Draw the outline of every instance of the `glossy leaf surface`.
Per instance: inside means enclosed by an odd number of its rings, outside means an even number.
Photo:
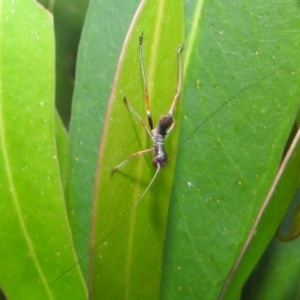
[[[53,24],[51,15],[33,1],[3,1],[1,5],[1,29],[0,84],[1,88],[0,111],[0,142],[1,148],[0,161],[0,193],[1,197],[0,206],[1,218],[0,227],[0,238],[1,242],[0,259],[1,276],[0,281],[3,291],[9,299],[26,299],[30,293],[30,299],[63,299],[67,297],[86,297],[85,283],[78,267],[73,269],[65,279],[52,286],[48,284],[63,271],[64,263],[73,264],[78,260],[73,247],[65,206],[62,182],[59,166],[59,162],[63,165],[63,159],[58,159],[58,155],[65,154],[67,140],[59,122],[55,122],[54,93],[54,47]],[[61,139],[61,151],[57,151],[55,139],[55,125],[57,125],[57,134]]]
[[[102,296],[110,298],[122,297],[129,298],[158,299],[160,293],[161,271],[168,205],[172,183],[172,172],[174,172],[174,162],[159,174],[156,181],[135,209],[131,210],[150,182],[155,172],[151,162],[151,155],[137,157],[113,175],[109,174],[111,168],[126,157],[134,152],[152,147],[151,140],[146,134],[142,126],[126,108],[122,100],[124,95],[141,116],[145,117],[145,104],[142,78],[140,69],[139,52],[139,37],[143,31],[144,39],[145,68],[147,75],[153,117],[156,124],[162,114],[168,112],[177,88],[177,51],[180,44],[183,40],[183,5],[169,1],[143,1],[132,24],[119,62],[116,80],[113,85],[109,114],[106,119],[106,125],[100,153],[98,182],[100,187],[96,187],[97,202],[94,208],[95,220],[92,237],[95,248],[91,262],[91,295],[96,298]],[[168,141],[168,149],[176,149],[176,134],[172,133]],[[177,19],[176,23],[171,21]]]
[[[188,295],[195,298],[216,299],[220,292],[239,254],[275,176],[287,138],[298,109],[299,81],[294,63],[296,50],[289,45],[299,43],[291,28],[297,28],[297,4],[290,1],[288,19],[280,15],[286,13],[286,3],[275,7],[261,4],[257,2],[243,2],[233,1],[224,3],[206,2],[202,5],[186,6],[186,13],[190,12],[194,18],[188,23],[187,46],[190,55],[186,62],[185,87],[183,96],[184,118],[181,125],[181,134],[183,142],[192,131],[197,130],[179,150],[168,227],[165,257],[163,295],[167,298],[174,298]],[[232,281],[227,296],[229,300],[238,297],[243,284],[258,260],[284,214],[270,204],[276,214],[272,214],[273,221],[265,231],[261,231],[256,235],[261,247],[254,248],[246,263],[241,266],[237,280]],[[257,83],[237,96],[210,119],[198,130],[200,124],[226,101],[253,83]],[[275,71],[275,73],[261,81],[259,80]],[[281,23],[279,19],[288,21]]]

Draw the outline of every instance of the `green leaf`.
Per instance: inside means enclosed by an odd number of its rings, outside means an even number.
[[[55,48],[56,64],[56,83],[55,87],[56,99],[56,106],[65,126],[69,127],[71,112],[71,108],[75,77],[77,51],[81,33],[88,5],[88,0],[77,0],[73,1],[63,0],[53,1],[43,0],[39,0],[44,6],[52,12],[54,17],[55,42],[56,50]]]
[[[144,32],[144,46],[145,66],[153,117],[156,125],[161,114],[168,112],[177,89],[177,50],[183,39],[183,6],[172,1],[147,1],[141,4],[134,19],[123,49],[119,63],[117,73],[112,91],[111,100],[101,147],[96,192],[96,202],[94,208],[94,218],[92,237],[93,245],[97,246],[93,251],[91,261],[91,273],[90,293],[96,299],[102,297],[113,299],[120,297],[135,299],[158,299],[160,292],[161,270],[168,208],[174,169],[174,162],[159,174],[156,181],[136,208],[132,209],[151,181],[155,172],[150,157],[139,156],[114,174],[110,176],[110,169],[134,152],[151,148],[152,142],[141,125],[128,110],[122,100],[124,95],[139,114],[146,116],[143,83],[140,67],[139,54],[139,36]],[[172,134],[172,138],[168,139],[167,147],[174,150],[177,144],[176,133]]]
[[[70,141],[69,164],[67,191],[67,207],[76,250],[80,259],[88,255],[89,249],[89,244],[91,213],[98,153],[102,127],[105,120],[105,114],[118,59],[124,38],[138,4],[137,0],[125,1],[114,0],[109,2],[90,1],[89,7],[79,49],[79,53],[76,70],[76,84],[74,93],[70,131]],[[88,259],[83,259],[80,265],[87,280],[88,268]],[[66,264],[64,268],[69,269],[71,265]]]
[[[297,278],[299,263],[298,247],[299,239],[283,243],[274,238],[272,242],[256,267],[255,270],[247,282],[243,292],[243,298],[248,299],[292,299],[297,298],[298,292],[298,282]],[[282,201],[282,199],[292,199],[295,193],[296,197],[287,213],[282,227],[287,227],[288,223],[291,223],[291,212],[295,210],[296,202],[299,207],[299,191],[296,193],[299,184],[300,176],[299,172],[300,164],[300,146],[299,142],[300,133],[299,129],[281,165],[277,176],[274,182],[274,187],[270,204],[266,209],[261,221],[256,230],[267,232],[266,227],[269,231],[274,226],[269,226],[271,221],[277,224],[282,219],[282,215],[288,206],[289,201]],[[244,261],[249,261],[249,256],[253,255],[252,253],[261,246],[261,242],[254,237],[245,256]],[[298,233],[292,226],[291,233],[286,236],[280,238],[287,240],[293,238],[295,239]],[[255,280],[256,284],[252,284]],[[282,229],[280,228],[279,234]]]
[[[140,157],[129,163],[118,173],[110,176],[110,169],[134,152],[152,147],[143,129],[122,102],[124,94],[137,111],[144,117],[145,107],[138,55],[138,36],[143,30],[145,37],[145,59],[150,91],[152,113],[156,124],[159,117],[168,110],[176,89],[176,51],[180,40],[181,15],[171,11],[155,10],[169,2],[144,1],[143,17],[136,20],[136,25],[131,28],[121,61],[118,80],[112,80],[120,49],[137,5],[137,1],[101,3],[91,2],[82,38],[77,69],[77,82],[71,130],[69,174],[67,203],[77,251],[80,258],[88,254],[87,240],[89,235],[91,201],[93,193],[97,154],[102,124],[106,125],[102,139],[95,190],[94,224],[91,245],[96,247],[91,265],[91,297],[112,299],[113,295],[142,298],[159,298],[159,289],[163,298],[217,299],[243,247],[277,171],[286,141],[298,108],[299,78],[295,68],[299,59],[297,50],[299,42],[295,34],[298,30],[298,7],[293,1],[282,4],[232,1],[221,3],[213,1],[197,2],[185,1],[184,91],[176,112],[176,127],[166,141],[170,160],[169,165],[161,171],[157,179],[135,209],[131,209],[148,185],[154,173],[150,157]],[[238,280],[233,279],[225,296],[229,299],[238,298],[243,285],[275,231],[282,212],[277,212],[266,229],[262,228],[255,236],[260,247],[255,248],[250,260],[239,265]],[[161,257],[166,218],[175,163],[176,165],[164,257]],[[114,100],[104,120],[104,114],[112,85]],[[206,119],[231,98],[229,102],[200,127]],[[180,147],[176,147],[178,131],[180,131]],[[82,267],[86,276],[87,265]],[[66,270],[71,266],[66,262]]]
[[[55,116],[55,136],[59,165],[60,175],[63,187],[65,190],[67,178],[68,165],[67,167],[68,159],[68,149],[69,151],[68,144],[69,142],[68,135],[64,126],[63,125],[58,113],[56,113]]]
[[[72,242],[65,208],[63,190],[59,171],[58,156],[55,139],[54,78],[54,41],[52,16],[33,1],[2,1],[0,21],[1,32],[0,77],[1,94],[0,103],[0,199],[1,220],[0,225],[0,267],[2,271],[0,275],[1,287],[8,299],[26,299],[30,293],[30,299],[61,299],[86,297],[86,287],[79,268],[75,268],[66,276],[66,280],[53,285],[48,284],[63,272],[64,263],[73,264],[77,261]]]
[[[273,4],[256,1],[232,1],[224,3],[207,1],[202,6],[186,2],[187,38],[187,53],[183,100],[183,118],[180,128],[182,141],[195,130],[197,131],[179,148],[169,218],[165,253],[162,292],[164,298],[173,299],[185,297],[209,299],[217,298],[240,252],[274,178],[279,164],[284,147],[298,109],[299,77],[294,66],[299,59],[296,49],[299,41],[293,32],[297,31],[298,7],[294,2]],[[278,224],[270,223],[271,230],[259,231],[256,236],[261,245],[253,254],[249,262],[241,265],[238,280],[233,281],[225,298],[237,299],[243,285],[271,238]],[[199,130],[199,125],[219,107],[237,94],[238,95],[211,118]],[[258,80],[275,71],[275,73],[261,81]],[[239,95],[242,90],[256,82],[258,82]]]
[[[300,240],[298,239],[285,243],[283,243],[275,239],[273,239],[261,260],[258,267],[252,275],[247,283],[245,291],[243,291],[243,299],[253,299],[257,300],[270,299],[278,300],[285,299],[296,299],[299,292],[299,283],[298,279],[299,273],[299,250]]]

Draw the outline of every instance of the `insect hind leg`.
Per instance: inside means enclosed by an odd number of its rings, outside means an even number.
[[[173,116],[175,108],[181,92],[182,86],[182,67],[181,58],[181,54],[183,50],[183,44],[180,44],[177,51],[177,56],[178,72],[177,89],[177,91],[174,97],[169,113],[172,117]]]
[[[153,125],[153,121],[150,108],[150,102],[149,97],[147,80],[144,63],[143,52],[143,32],[139,38],[139,47],[140,61],[140,65],[143,79],[145,92],[144,93],[145,100],[146,104],[146,110],[148,122],[151,130],[153,130],[154,126]]]

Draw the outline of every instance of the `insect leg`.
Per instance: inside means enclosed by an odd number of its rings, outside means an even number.
[[[154,127],[150,109],[149,95],[148,90],[147,80],[145,70],[143,55],[143,32],[139,38],[139,46],[140,62],[141,70],[144,84],[145,92],[144,97],[145,95],[146,108],[148,121],[151,131]]]
[[[173,122],[169,128],[166,132],[166,134],[169,134],[171,132],[175,125],[175,120],[173,120]]]
[[[129,157],[119,164],[111,169],[112,174],[113,173],[117,171],[122,167],[129,161],[134,158],[139,156],[142,155],[146,154],[150,152],[153,152],[153,148],[149,149],[148,149],[136,152],[130,155]]]
[[[142,126],[143,126],[147,133],[150,137],[151,139],[153,135],[152,131],[149,130],[146,126],[144,122],[140,116],[131,105],[128,101],[126,97],[124,97],[123,100],[126,105],[128,108],[135,116],[140,122]]]
[[[183,49],[183,44],[180,44],[177,52],[178,58],[178,76],[177,87],[177,91],[174,97],[169,113],[172,117],[178,100],[180,95],[182,84],[182,72],[181,57],[181,53]],[[168,132],[174,127],[175,123],[174,124],[172,128],[170,128],[170,130]]]

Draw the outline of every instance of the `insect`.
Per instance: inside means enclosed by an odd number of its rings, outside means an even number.
[[[128,108],[135,116],[138,119],[148,135],[153,140],[153,146],[152,148],[136,152],[131,155],[125,160],[110,170],[114,173],[118,170],[133,158],[149,153],[154,152],[154,156],[152,161],[153,165],[156,169],[156,171],[147,187],[134,205],[134,208],[147,192],[153,183],[161,169],[168,163],[168,157],[165,149],[164,142],[165,136],[171,132],[175,125],[175,121],[173,116],[176,105],[179,98],[182,86],[182,74],[181,53],[183,49],[183,44],[180,44],[177,51],[178,76],[177,83],[177,91],[172,102],[170,109],[167,113],[161,116],[156,127],[154,127],[150,107],[147,79],[145,70],[143,54],[143,33],[139,38],[139,49],[140,63],[143,80],[144,83],[146,108],[148,122],[150,129],[149,130],[141,117],[134,109],[128,101],[126,97],[122,98]]]
[[[150,109],[149,95],[143,55],[143,33],[139,38],[139,53],[141,70],[144,84],[145,93],[144,93],[146,105],[147,117],[150,130],[146,127],[146,125],[138,113],[134,109],[128,101],[126,97],[122,99],[130,111],[134,114],[146,131],[152,140],[154,144],[152,148],[136,152],[131,155],[125,160],[111,169],[112,174],[117,171],[133,158],[152,152],[155,154],[152,161],[156,171],[153,177],[145,190],[128,212],[119,221],[104,237],[101,241],[94,245],[92,249],[85,255],[79,259],[77,263],[72,266],[62,274],[49,284],[54,284],[57,280],[61,278],[82,261],[108,237],[131,213],[136,207],[153,183],[161,169],[168,163],[168,157],[164,145],[164,137],[171,132],[175,125],[175,121],[173,117],[174,111],[181,92],[182,84],[182,76],[181,53],[183,49],[183,44],[179,45],[177,52],[178,73],[177,90],[173,100],[169,111],[160,118],[156,127],[154,127]]]
[[[97,242],[89,252],[78,260],[76,264],[73,265],[53,281],[50,284],[54,283],[61,278],[82,261],[94,250],[106,240],[109,235],[132,213],[152,185],[161,169],[168,163],[168,157],[164,145],[164,137],[171,132],[175,126],[174,113],[177,103],[179,99],[182,87],[182,69],[181,54],[183,50],[183,44],[179,45],[177,52],[178,75],[177,84],[177,90],[172,102],[170,109],[167,113],[161,116],[156,127],[154,127],[151,113],[148,89],[146,74],[144,65],[143,48],[143,33],[139,38],[139,54],[141,70],[145,89],[144,93],[148,123],[151,130],[149,130],[143,120],[128,101],[126,97],[123,98],[124,103],[139,121],[153,142],[153,146],[149,149],[144,150],[133,153],[126,159],[111,169],[112,173],[116,172],[132,159],[139,156],[153,152],[154,153],[154,157],[152,161],[156,171],[147,187],[135,202],[131,208],[107,234],[103,238],[101,241]],[[218,112],[231,101],[239,95],[253,86],[275,73],[273,72],[249,85],[223,103],[219,108],[214,111],[211,115],[206,118],[189,134],[179,147],[180,147],[193,135],[214,115]]]

